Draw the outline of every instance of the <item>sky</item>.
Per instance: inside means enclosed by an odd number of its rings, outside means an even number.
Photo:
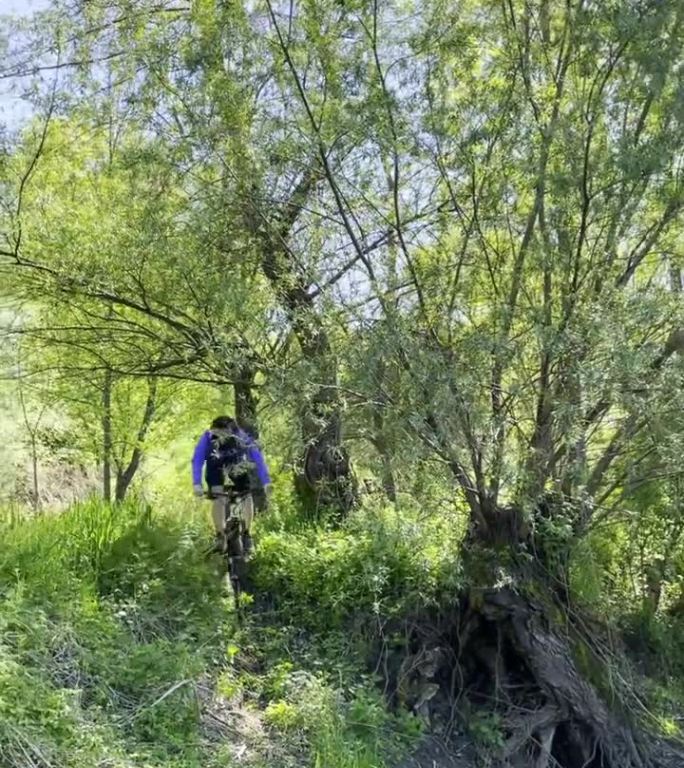
[[[31,115],[30,107],[18,97],[10,92],[11,83],[0,81],[0,125],[5,125],[12,131]],[[42,9],[49,7],[51,0],[0,0],[0,17],[8,15],[21,15],[28,16]]]
[[[49,4],[48,0],[0,0],[0,15],[9,14],[30,13],[37,9],[47,7]]]

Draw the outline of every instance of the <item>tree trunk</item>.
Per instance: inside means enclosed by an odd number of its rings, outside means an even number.
[[[31,435],[31,451],[32,473],[32,505],[34,513],[38,511],[40,507],[40,491],[39,484],[38,461],[38,451],[35,436]]]
[[[129,460],[125,468],[121,465],[117,465],[117,471],[115,491],[115,500],[117,504],[123,502],[130,486],[140,466],[144,453],[143,447],[150,427],[153,421],[156,410],[156,398],[157,384],[155,379],[151,378],[148,382],[148,394],[144,412],[136,438],[136,441]]]
[[[378,444],[376,441],[376,447],[380,453],[381,461],[381,482],[383,490],[388,500],[394,504],[397,502],[397,488],[394,473],[390,456],[387,446],[383,443]]]
[[[459,605],[442,605],[437,616],[409,617],[410,649],[438,654],[441,660],[432,678],[441,692],[430,703],[437,717],[451,718],[457,702],[466,696],[472,705],[496,709],[502,724],[503,747],[499,756],[502,767],[567,768],[644,768],[652,765],[649,748],[624,718],[613,714],[598,691],[610,691],[611,699],[620,701],[623,712],[637,711],[642,704],[624,682],[616,691],[605,673],[620,657],[603,636],[598,643],[588,628],[590,619],[579,616],[577,605],[570,610],[563,589],[558,589],[554,567],[557,550],[540,538],[541,518],[559,513],[551,496],[540,503],[533,526],[519,508],[498,506],[482,497],[464,548],[464,573],[468,574],[468,586]],[[500,586],[502,566],[514,586]]]
[[[302,436],[304,444],[303,469],[298,479],[297,486],[301,496],[316,507],[328,507],[344,514],[353,506],[356,496],[349,455],[342,441],[342,427],[341,406],[337,385],[337,367],[327,333],[313,307],[312,302],[302,285],[291,286],[291,280],[282,273],[278,265],[282,260],[272,253],[265,266],[266,274],[271,275],[275,285],[289,285],[282,292],[291,322],[304,358],[317,364],[316,376],[318,383],[311,397],[305,404],[302,416]]]
[[[115,502],[118,504],[124,501],[128,488],[132,479],[127,476],[126,469],[117,466],[115,489]]]
[[[462,607],[464,620],[468,623],[460,653],[477,648],[482,659],[482,649],[488,645],[501,663],[495,680],[488,682],[511,703],[503,721],[505,741],[502,756],[508,763],[534,765],[559,765],[565,768],[599,767],[612,768],[640,768],[648,764],[647,751],[628,726],[610,712],[593,685],[589,683],[575,661],[573,645],[582,645],[598,669],[604,669],[607,662],[587,638],[574,631],[571,617],[563,616],[564,622],[552,621],[551,614],[559,608],[527,598],[522,590],[506,588],[487,590],[474,601],[469,601]]]
[[[386,371],[384,362],[382,359],[376,364],[375,375],[378,390],[374,398],[374,402],[372,406],[372,418],[373,428],[371,441],[379,455],[381,464],[381,479],[382,487],[387,497],[392,503],[396,503],[397,497],[397,488],[392,463],[392,455],[388,443],[385,424],[385,417],[388,399],[385,390]]]
[[[235,414],[238,425],[252,436],[258,438],[259,432],[257,414],[258,398],[254,391],[254,383],[257,370],[246,362],[239,370],[237,379],[234,384]]]
[[[380,461],[381,484],[384,492],[389,501],[396,504],[397,498],[397,491],[390,451],[384,436],[383,422],[382,415],[376,410],[373,415],[374,431],[372,443],[379,455]]]
[[[355,504],[357,497],[357,488],[352,474],[349,454],[341,439],[341,418],[334,405],[329,410],[322,401],[312,401],[311,406],[303,416],[303,436],[305,445],[302,471],[297,478],[296,486],[301,499],[314,505],[312,510],[329,509],[345,515]]]
[[[664,563],[660,562],[648,564],[645,570],[645,580],[642,604],[642,608],[644,615],[650,618],[655,617],[659,609],[662,596],[662,591],[664,580]]]
[[[102,417],[103,445],[103,497],[105,502],[110,503],[112,495],[111,480],[112,482],[112,460],[113,446],[111,401],[112,397],[113,377],[111,370],[107,369],[104,374],[104,378],[102,394],[102,404],[103,408]]]
[[[625,719],[611,712],[597,689],[605,684],[627,713],[643,706],[625,683],[616,682],[607,670],[617,663],[615,651],[606,651],[607,639],[590,637],[585,620],[547,599],[543,582],[519,574],[513,587],[471,588],[459,602],[406,618],[395,634],[403,639],[395,651],[388,651],[385,633],[377,648],[382,654],[392,653],[401,659],[384,657],[381,666],[386,669],[386,686],[395,702],[414,708],[429,695],[427,716],[442,722],[451,722],[467,698],[470,711],[480,708],[499,717],[501,744],[495,765],[505,768],[651,768],[661,765],[651,759],[651,744],[635,732]],[[582,666],[577,661],[576,650],[581,649]],[[406,702],[406,691],[414,695]],[[588,669],[594,680],[587,680]]]
[[[29,443],[31,456],[32,476],[31,504],[35,514],[39,509],[41,504],[40,500],[39,469],[38,441],[37,439],[38,429],[44,413],[46,406],[43,406],[34,422],[29,419],[22,383],[20,381],[19,386],[19,398],[21,406],[25,428],[29,436]]]
[[[234,384],[235,407],[236,419],[240,427],[257,442],[259,439],[259,428],[257,412],[258,400],[253,387],[256,374],[256,368],[245,363],[239,371],[237,379]],[[252,490],[255,512],[264,512],[268,506],[268,500],[265,489],[256,483]]]
[[[302,434],[304,449],[301,472],[297,478],[296,486],[301,498],[316,508],[327,507],[346,514],[355,502],[357,495],[348,452],[342,441],[341,418],[341,406],[337,386],[337,366],[326,330],[308,288],[307,277],[289,249],[288,240],[290,232],[308,197],[321,175],[321,170],[316,162],[302,176],[287,203],[274,215],[265,213],[259,206],[257,193],[252,189],[252,207],[246,213],[248,225],[262,247],[262,270],[282,304],[299,344],[303,357],[317,365],[317,385],[302,414]]]

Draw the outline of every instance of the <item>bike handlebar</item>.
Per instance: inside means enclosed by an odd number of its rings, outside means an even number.
[[[252,490],[242,491],[231,490],[227,491],[213,492],[205,491],[203,495],[206,499],[225,498],[236,499],[250,494]]]

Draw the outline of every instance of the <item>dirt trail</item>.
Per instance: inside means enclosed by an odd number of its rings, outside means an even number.
[[[455,740],[448,743],[436,736],[429,736],[414,753],[395,768],[476,768],[474,751],[471,745],[465,740]]]

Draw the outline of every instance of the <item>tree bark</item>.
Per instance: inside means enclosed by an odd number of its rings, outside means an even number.
[[[44,406],[33,424],[29,418],[23,391],[23,387],[20,381],[19,388],[19,398],[22,410],[24,424],[29,436],[29,443],[31,455],[32,477],[31,503],[34,513],[40,508],[39,463],[38,450],[37,431],[45,409]]]
[[[397,499],[397,488],[389,449],[382,433],[382,428],[378,426],[378,414],[374,413],[374,426],[376,427],[372,441],[373,445],[380,456],[381,468],[380,467],[382,489],[390,502],[396,503]]]
[[[111,405],[113,381],[113,375],[110,369],[106,369],[104,376],[102,395],[102,403],[103,409],[102,413],[103,451],[102,455],[103,461],[103,498],[106,503],[110,503],[112,496],[112,465],[113,453],[112,414]]]
[[[275,216],[267,217],[261,209],[254,191],[251,197],[251,210],[247,211],[247,221],[252,232],[262,247],[261,268],[284,307],[304,358],[317,364],[317,384],[303,411],[301,428],[304,447],[301,472],[297,478],[296,485],[302,500],[317,507],[327,507],[346,514],[355,502],[357,495],[348,452],[342,441],[342,425],[341,406],[337,385],[337,365],[328,335],[308,288],[306,276],[290,250],[287,241],[290,231],[321,174],[319,165],[315,161],[302,176],[289,200]]]
[[[394,504],[397,500],[397,490],[395,477],[392,464],[392,458],[386,435],[385,418],[385,413],[387,406],[387,397],[384,390],[385,370],[384,362],[380,360],[376,369],[376,376],[378,391],[372,406],[372,421],[373,425],[372,438],[372,443],[379,455],[381,464],[381,479],[382,487],[388,499]]]
[[[254,390],[256,371],[255,367],[246,362],[239,369],[234,384],[235,414],[238,425],[256,439],[259,433],[257,413],[258,398]]]
[[[36,439],[32,435],[31,442],[32,466],[33,489],[32,491],[32,505],[35,513],[37,512],[40,506],[40,493],[38,471],[38,457]]]
[[[378,639],[378,652],[383,654],[382,667],[386,672],[386,687],[397,701],[405,690],[431,688],[427,715],[442,721],[451,721],[466,699],[472,712],[482,706],[487,714],[497,713],[501,745],[496,756],[488,749],[488,757],[504,768],[550,768],[656,768],[654,745],[623,718],[611,712],[599,691],[609,666],[616,663],[614,651],[608,651],[600,626],[591,626],[598,638],[589,633],[586,621],[550,600],[542,582],[519,574],[514,587],[474,586],[456,603],[442,605],[433,611],[424,609],[393,628],[404,640],[396,650],[388,649],[385,631]],[[623,681],[612,681],[614,696],[619,697],[625,710],[641,705],[636,695]],[[582,647],[581,664],[576,656],[576,648]]]
[[[130,458],[125,468],[121,465],[117,467],[117,473],[115,491],[115,500],[117,504],[123,502],[130,486],[140,466],[144,453],[144,443],[156,412],[156,398],[157,384],[155,379],[151,378],[148,383],[148,395],[143,415]]]

